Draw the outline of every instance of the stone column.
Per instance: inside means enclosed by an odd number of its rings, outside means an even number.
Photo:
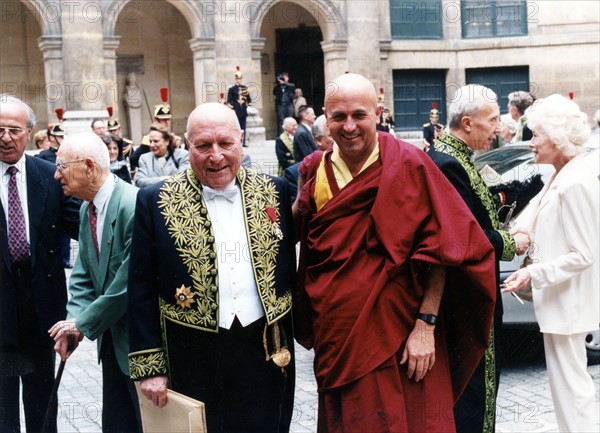
[[[242,3],[236,0],[226,0],[220,3],[220,19],[215,19],[215,49],[217,69],[217,76],[221,90],[225,94],[230,86],[234,84],[235,67],[239,65],[243,75],[243,83],[249,86],[249,90],[255,98],[248,112],[246,135],[247,145],[265,141],[265,129],[257,108],[262,106],[260,85],[257,81],[260,77],[260,57],[261,51],[264,46],[264,39],[252,39],[250,23],[245,17],[242,7]]]
[[[380,44],[378,9],[376,2],[365,0],[355,0],[346,2],[347,10],[347,23],[348,45],[347,52],[348,64],[348,68],[351,72],[363,75],[374,83],[379,82],[380,76]]]
[[[379,81],[374,83],[375,86],[383,87],[385,91],[385,106],[393,111],[393,72],[390,68],[389,61],[389,54],[392,44],[391,40],[380,40],[380,66]]]
[[[252,105],[258,110],[262,111],[264,106],[263,102],[262,93],[261,62],[262,56],[262,52],[265,46],[266,38],[253,38],[251,42],[251,69],[248,71],[252,74],[247,76],[252,78],[243,82],[248,86],[252,96]]]
[[[460,4],[453,0],[443,0],[443,14],[443,29],[444,39],[448,40],[454,46],[456,46],[456,41],[460,42],[462,39],[462,28],[460,12]],[[448,72],[446,78],[446,107],[440,107],[447,114],[450,101],[456,96],[456,92],[461,86],[465,85],[466,79],[464,66],[460,64],[458,53],[454,53],[455,59],[448,68]]]
[[[235,66],[240,66],[244,77],[244,81],[252,81],[255,77],[257,73],[253,70],[250,24],[243,14],[242,6],[244,2],[236,0],[224,0],[219,2],[220,10],[220,14],[214,19],[215,33],[215,48],[217,71],[217,75],[222,91],[226,91],[229,86],[233,85],[234,81]]]
[[[117,57],[116,52],[119,46],[121,37],[119,36],[105,36],[103,42],[104,68],[105,87],[108,91],[104,100],[107,106],[112,106],[114,115],[115,117],[120,118],[119,113],[119,104],[121,96],[123,92],[119,87],[119,84],[117,79],[116,62]]]
[[[45,95],[47,103],[47,114],[49,122],[53,122],[55,118],[54,108],[65,108],[64,102],[65,90],[63,85],[64,79],[63,59],[62,48],[62,36],[41,36],[38,40],[38,45],[43,55],[44,63],[45,85]]]
[[[349,70],[347,57],[348,45],[348,40],[328,40],[320,42],[324,55],[324,73],[325,83],[327,83]]]
[[[190,46],[193,53],[195,99],[196,105],[207,102],[217,102],[219,98],[220,89],[218,84],[216,67],[215,52],[215,43],[213,38],[198,38],[190,39]]]
[[[68,7],[62,8],[62,16],[64,75],[66,110],[97,110],[106,108],[105,99],[110,90],[106,88],[104,64],[102,17],[100,2],[89,0],[80,0],[76,2],[69,2]]]
[[[249,91],[253,99],[251,105],[248,109],[248,113],[246,133],[247,142],[253,143],[264,142],[266,139],[266,131],[263,120],[260,113],[263,109],[262,88],[261,80],[257,79],[261,77],[261,55],[265,45],[265,38],[255,38],[251,40],[252,56],[251,77],[257,78],[251,81],[245,80],[244,84],[249,87]]]

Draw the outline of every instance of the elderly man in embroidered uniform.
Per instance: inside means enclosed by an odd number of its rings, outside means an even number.
[[[141,381],[142,393],[160,407],[166,405],[166,387],[202,401],[206,404],[207,427],[209,432],[288,432],[292,411],[294,384],[293,338],[291,326],[291,291],[295,268],[295,249],[287,182],[241,167],[243,134],[234,112],[223,104],[207,103],[196,108],[189,117],[187,130],[190,147],[190,169],[139,192],[134,223],[129,277],[128,310],[130,333],[130,367],[132,378]]]
[[[499,198],[489,190],[471,158],[473,151],[489,149],[500,129],[500,116],[496,94],[488,88],[478,85],[469,85],[459,89],[449,109],[448,117],[450,133],[440,136],[428,154],[456,189],[473,214],[495,250],[496,281],[496,300],[493,329],[490,345],[454,409],[457,432],[493,432],[495,428],[495,411],[500,369],[497,362],[502,321],[502,302],[499,289],[499,260],[512,260],[515,254],[524,254],[527,244],[527,238],[522,234],[513,236],[506,230],[501,229],[498,215],[502,204]],[[447,280],[447,290],[457,290],[455,280],[451,276]]]

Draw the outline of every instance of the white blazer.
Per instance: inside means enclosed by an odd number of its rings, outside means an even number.
[[[535,314],[542,332],[567,335],[590,331],[598,328],[600,320],[600,301],[599,268],[600,248],[599,241],[600,219],[600,183],[597,175],[582,157],[578,156],[567,163],[558,174],[554,174],[542,190],[530,203],[517,220],[517,226],[528,231],[533,243],[530,255],[535,262],[527,268],[531,273]]]

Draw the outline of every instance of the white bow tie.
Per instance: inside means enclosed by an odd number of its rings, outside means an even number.
[[[206,200],[212,200],[217,196],[221,196],[227,199],[228,201],[233,202],[235,198],[239,191],[235,184],[231,184],[222,190],[216,190],[205,185],[203,188],[204,195]]]

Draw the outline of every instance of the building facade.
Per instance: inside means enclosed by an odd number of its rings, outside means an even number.
[[[599,107],[600,45],[600,10],[597,1],[451,0],[221,0],[0,0],[0,92],[20,97],[31,104],[39,117],[38,130],[54,120],[54,109],[60,107],[68,111],[97,111],[113,105],[127,136],[138,137],[148,129],[154,105],[160,104],[159,87],[169,87],[175,133],[184,132],[188,114],[199,102],[218,101],[232,83],[238,65],[250,90],[257,123],[265,126],[267,139],[274,139],[276,128],[275,102],[272,93],[276,75],[284,70],[319,114],[327,82],[346,71],[363,74],[384,91],[385,103],[395,115],[396,131],[408,137],[419,134],[433,101],[437,103],[444,123],[446,108],[458,87],[468,83],[488,84],[501,96],[501,111],[506,112],[506,95],[515,90],[527,90],[539,98],[554,93],[573,93],[576,101],[591,117]],[[132,130],[131,110],[141,113],[141,125]]]

